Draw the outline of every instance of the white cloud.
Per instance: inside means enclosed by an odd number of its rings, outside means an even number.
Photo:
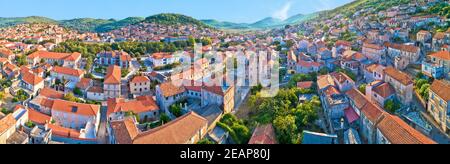
[[[288,18],[288,14],[291,8],[292,4],[291,0],[290,2],[289,0],[284,6],[273,13],[272,17],[283,20],[286,20]]]

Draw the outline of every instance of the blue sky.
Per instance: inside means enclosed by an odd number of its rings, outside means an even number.
[[[223,21],[240,22],[248,23],[257,21],[270,16],[283,19],[300,13],[304,14],[327,9],[331,9],[352,1],[353,0],[21,0],[17,1],[5,0],[0,0],[2,6],[0,10],[0,17],[43,16],[59,20],[66,19],[90,17],[91,18],[108,18],[122,19],[131,16],[140,16],[144,17],[160,13],[178,13],[188,15],[198,19],[215,19]]]

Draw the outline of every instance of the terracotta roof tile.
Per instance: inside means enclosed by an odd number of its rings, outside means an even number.
[[[100,109],[100,106],[98,105],[85,104],[72,102],[58,99],[56,99],[52,101],[54,101],[51,109],[68,113],[75,113],[80,115],[91,116],[96,116]],[[76,108],[76,110],[75,111],[72,109]]]
[[[435,142],[424,135],[418,131],[409,126],[409,125],[398,117],[397,116],[389,115],[385,115],[385,116],[377,125],[378,129],[382,132],[383,136],[388,139],[390,143],[395,144],[436,144],[436,142]]]
[[[437,52],[430,55],[430,56],[441,59],[446,60],[450,60],[450,52],[448,51],[439,51],[441,52]]]
[[[390,96],[395,94],[395,90],[394,89],[391,85],[387,83],[384,83],[380,85],[374,88],[373,87],[373,91],[384,98],[386,98]]]
[[[430,89],[437,95],[444,100],[448,102],[449,100],[450,102],[450,84],[441,80],[435,80],[431,86]]]
[[[151,96],[141,96],[137,98],[136,99],[136,100],[125,101],[125,99],[119,98],[109,99],[107,102],[108,109],[107,113],[109,113],[106,115],[110,115],[111,113],[122,112],[129,112],[129,111],[137,114],[145,112],[154,111],[160,110],[159,109],[159,107]]]
[[[44,79],[43,78],[33,74],[29,72],[23,72],[22,76],[22,80],[27,83],[32,85],[36,85],[44,81]]]
[[[84,90],[86,89],[92,84],[93,80],[88,78],[81,78],[80,80],[76,85],[77,88]]]
[[[271,123],[266,125],[258,125],[254,131],[251,138],[249,142],[249,144],[277,144],[277,141],[275,135],[274,129]]]
[[[63,74],[77,77],[81,77],[85,72],[82,70],[76,69],[65,67],[56,66],[52,69],[52,73],[53,72],[60,74]]]
[[[9,114],[4,117],[0,119],[0,137],[4,133],[10,128],[14,126],[15,126],[16,122],[16,121],[12,114]]]
[[[207,127],[208,121],[204,118],[193,112],[191,112],[174,120],[168,123],[154,129],[149,130],[149,131],[138,134],[135,138],[133,142],[135,144],[184,144],[188,142],[192,137],[199,134],[199,131]]]
[[[112,65],[107,68],[107,73],[105,77],[104,84],[120,84],[121,82],[121,71],[120,67],[119,67],[115,65]]]
[[[174,85],[170,82],[166,82],[161,84],[160,83],[159,87],[164,97],[168,97],[183,93],[184,91],[185,93],[185,88],[180,86],[180,87]]]
[[[56,90],[46,87],[44,88],[40,91],[39,95],[42,96],[49,98],[58,99],[62,99],[64,97],[64,93],[56,91]]]
[[[414,84],[410,76],[405,73],[398,70],[392,67],[387,67],[384,71],[386,75],[387,75],[403,84],[403,85],[407,85]]]
[[[144,76],[135,76],[131,81],[131,83],[139,83],[150,82],[150,79],[148,77]]]
[[[32,121],[32,122],[37,124],[44,125],[48,123],[50,123],[51,119],[51,116],[49,116],[33,109],[29,108],[28,111],[28,116],[30,121]]]
[[[29,59],[42,58],[48,59],[61,60],[63,60],[74,61],[82,57],[80,53],[60,53],[44,51],[38,51],[33,53],[26,57]]]
[[[119,121],[112,121],[111,123],[111,127],[113,130],[115,138],[117,144],[131,144],[133,143],[133,139],[139,134],[139,131],[136,126],[132,118],[131,117],[127,117],[126,119]]]

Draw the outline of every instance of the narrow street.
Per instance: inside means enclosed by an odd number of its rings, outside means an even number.
[[[440,129],[438,124],[427,111],[426,107],[424,108],[420,102],[420,100],[417,96],[417,95],[413,93],[412,109],[420,113],[427,122],[428,123],[432,126],[432,129],[429,137],[431,138],[438,143],[443,144],[450,144],[450,137],[447,135],[442,131]],[[419,71],[417,70],[412,69],[408,69],[404,72],[410,75],[411,77],[415,77],[416,75]]]
[[[444,133],[444,132],[440,130],[439,126],[435,121],[429,114],[426,110],[427,109],[423,108],[418,97],[417,98],[416,94],[413,94],[413,102],[412,102],[415,110],[418,112],[422,113],[421,114],[432,127],[429,138],[430,137],[431,138],[438,143],[443,144],[450,144],[450,140],[449,136]]]
[[[97,138],[97,143],[100,144],[108,144],[109,141],[108,140],[107,125],[107,115],[106,117],[107,111],[107,106],[101,106],[101,111],[100,109],[101,114],[100,119],[100,124],[98,129]]]

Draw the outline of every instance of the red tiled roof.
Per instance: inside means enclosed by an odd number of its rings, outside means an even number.
[[[160,84],[159,87],[164,97],[168,97],[172,96],[185,92],[185,88],[180,86],[179,87],[174,85],[170,82],[167,82]]]
[[[133,139],[139,134],[139,131],[136,126],[132,118],[131,117],[127,117],[126,119],[119,121],[112,121],[111,123],[111,127],[113,130],[116,142],[116,144],[131,144],[133,143]]]
[[[0,58],[0,63],[4,63],[8,61],[10,61],[6,58]]]
[[[60,53],[44,51],[38,51],[33,53],[26,57],[29,59],[42,58],[58,60],[63,60],[74,61],[80,58],[81,56],[81,54],[79,53],[71,53],[73,54],[67,53]]]
[[[75,113],[80,115],[91,116],[96,116],[100,109],[100,106],[98,105],[85,104],[72,102],[58,99],[54,99],[56,100],[53,100],[53,104],[51,109],[68,113]],[[72,111],[73,107],[77,107],[77,109],[76,111]]]
[[[299,65],[303,67],[320,67],[321,65],[320,63],[307,61],[300,60],[296,63]]]
[[[362,113],[373,123],[379,122],[378,121],[380,117],[381,117],[384,112],[383,110],[376,105],[371,102],[369,102],[365,104],[366,105],[362,107]]]
[[[10,56],[15,54],[10,50],[6,48],[0,48],[0,54],[3,55]]]
[[[64,97],[64,93],[56,91],[56,90],[46,87],[44,88],[40,91],[39,95],[42,96],[49,98],[58,99],[62,99]]]
[[[350,107],[346,109],[345,108],[344,112],[347,120],[350,124],[359,119],[359,116],[352,107]]]
[[[410,126],[405,122],[398,117],[392,115],[386,114],[384,118],[377,124],[377,127],[388,141],[393,144],[436,144],[436,142],[435,142],[424,135]]]
[[[330,73],[330,74],[335,80],[341,84],[345,83],[345,81],[354,82],[349,76],[344,73],[340,72],[332,72],[334,73]]]
[[[194,112],[189,113],[161,126],[139,134],[136,136],[133,142],[135,144],[184,144],[190,140],[193,137],[199,134],[200,131],[207,128],[208,121],[204,118]]]
[[[0,119],[0,136],[1,136],[10,128],[14,126],[15,126],[16,122],[16,121],[12,114],[9,114],[4,117]]]
[[[357,107],[355,108],[361,109],[369,102],[363,94],[355,88],[354,88],[350,89],[350,90],[346,92],[346,95],[353,101],[355,106]]]
[[[258,125],[254,131],[250,140],[248,144],[277,144],[277,143],[273,126],[271,125],[273,124],[269,124],[265,125]]]
[[[27,83],[34,86],[35,85],[36,85],[44,81],[44,79],[40,77],[29,72],[23,72],[22,75],[22,80]]]
[[[90,88],[86,91],[88,92],[91,93],[104,93],[104,91],[103,87],[93,86],[92,87],[88,87]]]
[[[297,88],[304,89],[308,89],[312,87],[313,86],[313,82],[311,81],[307,81],[303,82],[298,82],[297,84]]]
[[[44,125],[48,123],[50,123],[51,119],[51,116],[49,116],[33,109],[29,108],[28,111],[28,116],[30,121],[32,121],[32,122],[37,124]]]
[[[328,73],[327,75],[323,75],[318,77],[317,84],[319,89],[323,89],[327,87],[328,86],[335,86],[335,83],[331,76]]]
[[[169,53],[153,53],[152,56],[152,58],[157,59],[172,58],[172,55]]]
[[[84,73],[84,71],[82,70],[76,69],[65,67],[55,66],[52,70],[52,72],[54,72],[59,74],[63,74],[77,77],[81,77]]]
[[[107,115],[110,115],[111,113],[122,112],[132,112],[138,114],[140,113],[159,110],[158,106],[151,96],[141,96],[136,99],[137,100],[125,101],[125,99],[119,98],[109,99],[107,102],[108,110]]]
[[[405,85],[409,85],[414,83],[413,82],[411,78],[407,74],[400,71],[392,67],[387,67],[384,71],[386,75],[387,75],[396,80]]]
[[[121,71],[120,67],[119,67],[115,65],[112,65],[108,67],[106,76],[105,77],[104,84],[120,84],[121,82]]]
[[[445,38],[445,33],[441,32],[437,32],[434,36],[433,38],[436,39],[441,40]]]
[[[144,76],[135,76],[131,81],[130,83],[139,83],[150,82],[150,79],[148,77]]]
[[[431,86],[430,89],[432,91],[441,98],[445,101],[450,101],[450,84],[441,80],[435,80]]]
[[[54,135],[69,138],[79,138],[80,136],[80,132],[74,129],[67,128],[60,126],[52,124],[47,124],[48,126],[48,128],[52,129],[52,135]]]
[[[390,96],[395,94],[395,90],[394,89],[391,85],[387,83],[384,83],[380,85],[374,88],[373,87],[373,91],[379,95],[384,98],[386,98]]]
[[[374,49],[378,50],[382,50],[383,48],[384,47],[375,44],[365,43],[363,45],[364,48]]]
[[[86,89],[90,86],[93,80],[88,78],[81,78],[80,80],[76,85],[77,88],[85,90]]]
[[[328,88],[323,92],[328,96],[340,94],[340,92],[333,86]]]
[[[418,47],[411,45],[406,45],[391,43],[387,43],[386,45],[391,48],[396,49],[402,51],[410,52],[411,53],[417,53],[419,51],[419,47]]]
[[[441,59],[446,60],[450,60],[450,52],[448,51],[439,51],[441,52],[437,52],[430,55],[430,56]]]

